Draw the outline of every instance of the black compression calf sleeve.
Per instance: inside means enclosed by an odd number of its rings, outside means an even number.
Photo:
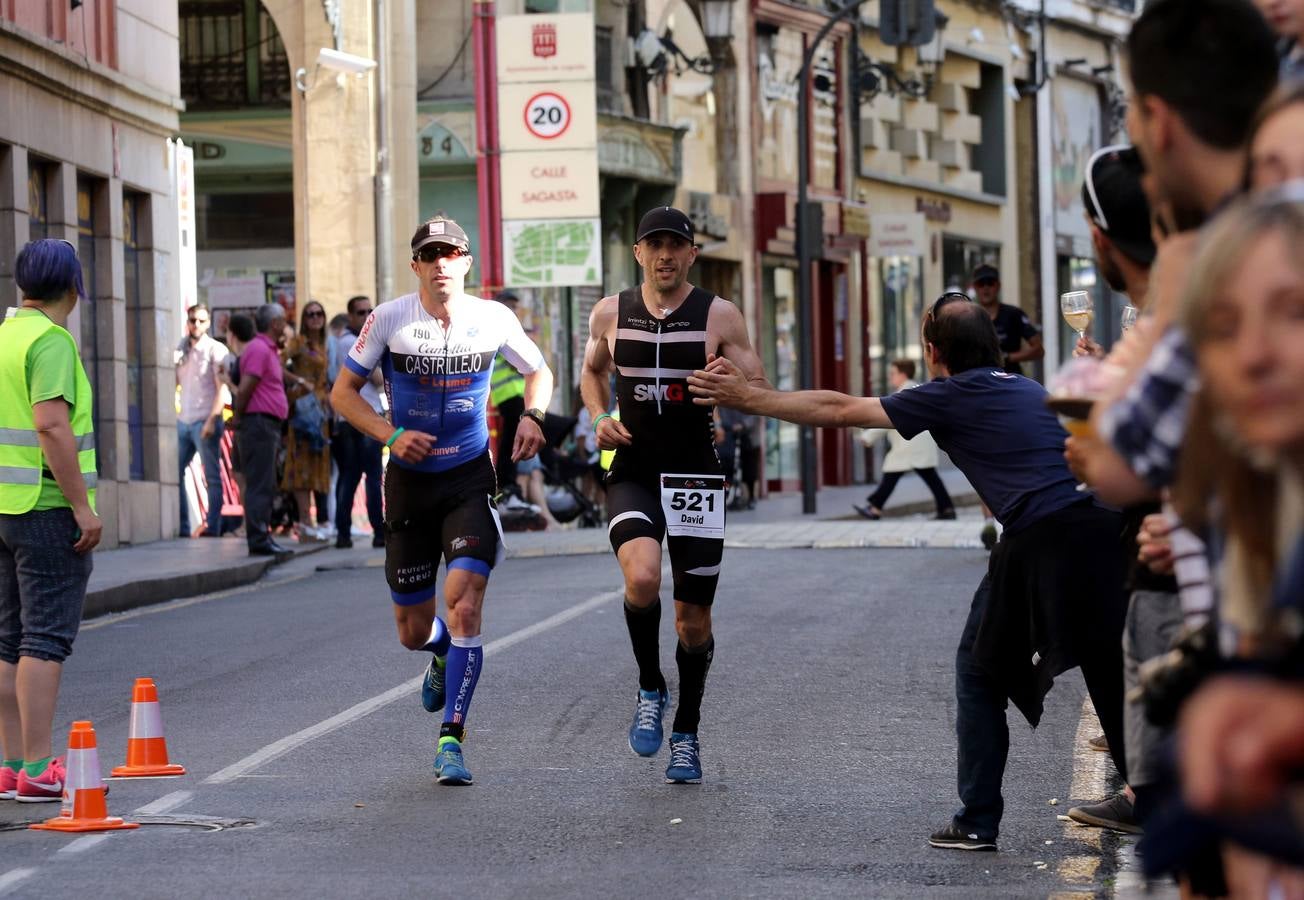
[[[659,629],[661,614],[661,604],[659,598],[648,607],[633,607],[626,598],[624,605],[625,617],[639,673],[639,687],[646,691],[665,691],[666,684],[659,665]]]
[[[676,652],[680,683],[680,696],[672,728],[673,732],[694,733],[698,731],[700,712],[706,678],[713,658],[714,640],[713,635],[703,644],[690,648],[679,641]]]

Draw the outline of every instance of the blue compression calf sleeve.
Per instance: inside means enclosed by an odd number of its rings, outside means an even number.
[[[482,639],[477,635],[470,637],[453,637],[447,658],[446,673],[447,695],[444,718],[444,722],[463,726],[465,722],[473,692],[481,671],[483,654]]]

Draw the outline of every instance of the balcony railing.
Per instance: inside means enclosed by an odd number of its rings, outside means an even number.
[[[179,5],[181,68],[181,91],[190,111],[251,106],[289,106],[292,87],[292,78],[284,47],[272,19],[256,0],[184,0]]]

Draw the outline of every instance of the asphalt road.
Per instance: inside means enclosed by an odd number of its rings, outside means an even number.
[[[616,562],[605,556],[507,561],[492,578],[486,616],[486,660],[471,715],[466,754],[477,783],[464,789],[438,786],[431,770],[438,720],[422,710],[415,685],[428,657],[399,647],[379,567],[313,573],[311,560],[295,562],[269,584],[88,623],[66,669],[57,723],[88,717],[96,724],[104,773],[124,757],[132,679],[149,674],[158,681],[171,759],[189,768],[183,779],[112,782],[109,810],[225,824],[221,831],[180,824],[148,824],[135,831],[83,838],[8,828],[58,812],[57,807],[0,802],[0,894],[43,897],[636,897],[688,894],[713,897],[934,896],[1043,897],[1066,890],[1103,893],[1109,885],[1111,844],[1094,831],[1063,827],[1084,690],[1075,673],[1058,683],[1036,733],[1014,714],[1000,854],[933,850],[925,839],[955,808],[952,653],[986,555],[959,550],[729,551],[716,607],[716,654],[702,714],[703,785],[664,785],[666,754],[641,760],[626,747],[636,676],[621,612]],[[661,653],[674,691],[672,625],[666,615]]]

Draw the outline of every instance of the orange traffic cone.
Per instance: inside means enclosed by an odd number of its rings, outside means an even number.
[[[106,790],[99,766],[95,731],[90,721],[73,722],[69,737],[69,744],[65,765],[64,807],[61,816],[28,826],[32,829],[71,832],[87,832],[138,828],[138,824],[126,822],[120,818],[107,815]]]
[[[134,684],[126,764],[115,768],[111,772],[111,776],[116,778],[133,777],[171,777],[183,775],[186,771],[182,765],[169,764],[166,742],[164,737],[156,686],[152,678],[137,678]]]

